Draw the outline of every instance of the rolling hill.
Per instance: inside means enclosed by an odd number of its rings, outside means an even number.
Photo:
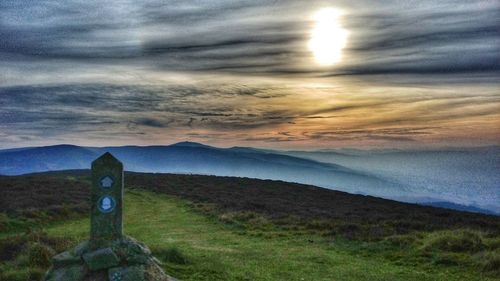
[[[242,147],[218,148],[191,142],[182,142],[172,145],[162,146],[83,147],[71,145],[61,145],[0,150],[0,174],[12,175],[73,169],[87,169],[92,161],[105,152],[109,151],[123,162],[127,171],[159,173],[197,174],[206,175],[231,176],[278,180],[314,185],[331,189],[357,194],[362,194],[408,202],[419,203],[475,212],[500,213],[498,186],[500,164],[497,157],[500,150],[494,148],[474,149],[463,151],[361,151],[353,150],[331,151],[276,151]]]
[[[273,151],[277,153],[327,163],[344,166],[362,173],[369,173],[376,176],[402,185],[413,191],[417,191],[418,196],[411,196],[392,197],[392,199],[411,202],[427,203],[432,202],[439,206],[456,207],[452,204],[469,205],[471,210],[475,205],[483,209],[487,209],[496,213],[500,213],[500,146],[490,146],[488,147],[451,148],[419,150],[354,150],[292,151]],[[442,201],[453,203],[451,204],[442,204]]]
[[[305,276],[315,280],[402,280],[426,281],[455,280],[488,281],[499,280],[498,261],[500,217],[422,206],[287,182],[234,177],[125,172],[125,231],[151,246],[153,252],[161,261],[166,272],[182,280],[281,280],[284,276],[289,280],[302,280]],[[12,281],[41,280],[50,263],[49,257],[70,247],[89,237],[90,170],[52,172],[17,176],[0,176],[0,280]]]
[[[316,185],[354,193],[368,194],[376,196],[389,197],[404,191],[404,187],[386,180],[339,165],[319,162],[312,160],[291,156],[250,149],[239,149],[235,148],[223,149],[190,142],[183,142],[172,145],[166,146],[144,146],[104,147],[100,148],[63,145],[0,151],[0,174],[7,175],[16,175],[39,172],[75,169],[87,169],[92,161],[106,151],[110,152],[124,163],[126,170],[138,172],[199,174],[210,175],[246,177],[279,180]]]

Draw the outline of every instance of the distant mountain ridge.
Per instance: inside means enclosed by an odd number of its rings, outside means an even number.
[[[343,172],[358,173],[353,170],[338,165],[324,163],[292,156],[269,153],[254,149],[218,148],[194,142],[182,142],[164,146],[128,146],[106,147],[84,147],[66,144],[50,146],[21,148],[0,150],[0,174],[7,175],[15,175],[38,172],[73,169],[85,169],[90,167],[90,162],[105,152],[109,152],[113,154],[126,164],[126,168],[131,171],[142,170],[161,172],[170,169],[181,172],[190,173],[190,168],[204,166],[214,158],[224,158],[224,160],[234,161],[235,159],[285,165],[310,167],[328,169],[333,169]],[[183,162],[172,163],[173,160],[183,160],[199,160],[195,163],[190,162],[188,167],[184,170],[178,167],[185,167]],[[161,166],[157,164],[170,164],[170,166]]]
[[[110,152],[123,162],[127,170],[141,172],[176,173],[188,173],[227,176],[235,176],[282,180],[316,185],[333,188],[346,188],[355,193],[365,193],[359,186],[370,186],[380,192],[393,187],[388,181],[338,165],[324,163],[292,156],[269,153],[251,149],[223,148],[217,148],[193,142],[182,142],[166,146],[132,146],[110,147],[83,147],[71,145],[59,145],[8,150],[0,150],[0,174],[7,175],[16,175],[39,172],[75,169],[88,169],[92,160],[105,152]]]
[[[400,184],[420,194],[416,197],[412,196],[393,197],[393,199],[407,202],[422,203],[451,202],[462,205],[471,205],[466,208],[474,206],[500,213],[500,146],[484,146],[482,147],[452,147],[420,149],[375,149],[369,150],[347,149],[312,151],[274,151],[276,153],[298,157],[326,163],[337,164],[364,173],[368,173]],[[445,207],[457,209],[453,204]]]
[[[422,203],[418,205],[437,207],[438,208],[451,209],[459,211],[463,211],[480,213],[492,215],[498,215],[498,213],[488,210],[480,208],[473,206],[467,206],[449,202],[425,202],[427,203]]]
[[[92,161],[105,152],[110,152],[123,162],[126,170],[140,172],[194,174],[246,177],[264,179],[280,180],[314,185],[351,193],[368,195],[408,202],[424,203],[433,202],[448,202],[447,198],[434,197],[423,193],[418,189],[412,189],[404,183],[388,175],[377,173],[377,167],[369,168],[354,165],[352,159],[364,163],[365,159],[358,155],[351,155],[331,151],[327,152],[286,152],[244,147],[218,148],[194,142],[182,142],[171,145],[95,147],[82,147],[68,144],[40,147],[34,147],[0,150],[0,175],[17,175],[50,171],[88,169]],[[450,208],[477,211],[481,212],[484,206],[457,204],[439,204]],[[416,199],[426,197],[424,201]],[[496,210],[494,205],[490,210]]]

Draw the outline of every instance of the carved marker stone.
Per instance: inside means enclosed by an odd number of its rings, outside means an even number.
[[[115,158],[109,153],[105,153],[92,163],[91,212],[91,233],[89,241],[84,241],[74,248],[52,257],[52,268],[46,273],[45,281],[86,281],[90,280],[103,281],[175,281],[177,280],[165,274],[160,266],[160,262],[154,257],[147,246],[129,236],[124,235],[122,223],[124,176],[122,163]]]
[[[122,238],[123,234],[123,222],[122,218],[123,200],[123,164],[109,153],[105,153],[92,163],[92,180],[91,203],[91,247],[96,248],[102,246],[111,241]]]

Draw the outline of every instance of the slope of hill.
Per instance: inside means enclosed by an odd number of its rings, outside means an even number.
[[[9,175],[15,175],[38,172],[73,169],[84,169],[90,166],[91,161],[106,151],[110,152],[123,162],[128,171],[197,174],[225,176],[233,176],[280,180],[309,184],[355,193],[367,194],[383,197],[388,197],[406,194],[403,186],[371,175],[346,168],[340,165],[324,163],[292,156],[263,152],[256,150],[237,150],[216,148],[196,143],[183,142],[168,146],[153,146],[141,147],[137,146],[107,147],[100,148],[63,145],[0,151],[0,174]]]
[[[313,280],[397,280],[432,281],[449,280],[494,281],[500,277],[497,265],[499,258],[500,217],[421,206],[286,182],[244,178],[189,175],[132,173],[125,173],[125,231],[150,245],[155,255],[160,258],[166,271],[182,280],[280,280],[285,277],[289,280],[300,280],[307,276]],[[48,266],[47,257],[38,253],[52,253],[62,251],[87,238],[89,229],[88,211],[89,205],[89,170],[0,177],[0,280],[12,281],[41,280]],[[28,227],[32,229],[43,229],[46,233],[35,232],[21,233]]]
[[[418,191],[418,196],[411,196],[391,197],[397,200],[426,203],[443,201],[470,206],[470,210],[477,208],[487,209],[496,213],[500,213],[500,146],[491,146],[490,147],[456,148],[425,150],[342,150],[316,151],[273,151],[273,152],[317,161],[339,165],[364,173],[369,173],[378,177],[400,184],[413,191]],[[452,204],[445,205],[453,208]]]
[[[0,174],[15,175],[38,172],[73,169],[85,169],[89,167],[92,160],[108,150],[123,162],[128,171],[145,172],[195,174],[247,177],[265,179],[281,180],[319,186],[351,193],[368,195],[408,202],[427,204],[438,202],[440,206],[481,212],[500,213],[500,195],[499,191],[500,173],[500,149],[494,147],[457,150],[427,151],[403,151],[399,150],[369,151],[350,150],[305,152],[301,151],[275,151],[241,147],[224,149],[191,142],[183,142],[166,146],[157,146],[87,147],[67,145],[0,150]]]
[[[382,232],[378,231],[381,237],[394,231],[393,227],[397,228],[399,223],[405,220],[405,226],[396,232],[401,231],[446,229],[452,227],[465,227],[500,232],[500,217],[444,209],[405,203],[368,196],[358,195],[307,185],[278,181],[246,178],[194,175],[125,172],[125,187],[130,188],[139,188],[160,193],[165,193],[187,199],[191,201],[215,205],[218,210],[242,212],[248,211],[257,212],[273,218],[283,218],[289,216],[305,219],[329,219],[364,224],[369,228],[388,229]],[[90,185],[89,170],[79,170],[44,173],[18,176],[0,176],[0,212],[23,210],[56,209],[76,205],[80,211],[87,207]],[[373,233],[370,239],[378,238]]]

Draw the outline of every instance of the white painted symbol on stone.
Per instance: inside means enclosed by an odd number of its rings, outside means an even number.
[[[100,182],[101,186],[104,188],[109,188],[113,185],[113,181],[109,176],[105,176],[107,177],[102,178]]]
[[[107,197],[106,197],[102,200],[102,204],[101,208],[106,211],[112,207],[111,204],[111,200]]]
[[[102,198],[98,201],[99,210],[103,213],[108,213],[113,211],[115,207],[116,204],[112,196],[104,196],[104,197],[100,197]]]

